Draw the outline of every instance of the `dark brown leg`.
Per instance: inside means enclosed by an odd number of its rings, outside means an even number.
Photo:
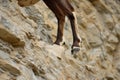
[[[71,26],[73,37],[73,42],[72,49],[74,49],[74,47],[78,47],[79,48],[80,47],[79,42],[80,44],[80,39],[78,37],[76,28],[77,26],[76,27],[76,22],[74,21],[76,21],[75,17],[73,13],[72,13],[68,15],[69,21],[70,19]]]
[[[61,43],[63,39],[63,31],[65,20],[65,16],[59,16],[58,18],[57,16],[58,24],[57,37],[56,42],[55,40],[55,44],[60,45],[60,41]]]

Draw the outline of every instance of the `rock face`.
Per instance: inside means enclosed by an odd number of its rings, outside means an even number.
[[[81,50],[77,53],[73,55],[71,53],[72,36],[69,22],[66,17],[66,22],[64,30],[64,35],[66,44],[62,46],[52,45],[55,40],[57,28],[57,21],[53,13],[49,10],[45,4],[41,1],[32,6],[26,7],[21,7],[17,4],[17,0],[0,0],[0,80],[120,80],[120,0],[72,0],[72,4],[75,8],[78,21],[78,31],[80,36],[82,40],[81,46]]]

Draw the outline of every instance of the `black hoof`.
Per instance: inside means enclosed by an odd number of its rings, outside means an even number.
[[[63,46],[61,45],[65,45],[65,42],[61,41],[63,42],[61,42],[57,43],[59,42],[54,42],[53,44],[59,45]]]
[[[72,54],[75,54],[80,51],[80,47],[73,47],[71,51]]]

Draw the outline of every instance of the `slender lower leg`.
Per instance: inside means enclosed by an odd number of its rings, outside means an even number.
[[[58,19],[58,27],[57,34],[57,38],[55,42],[55,44],[60,45],[60,41],[61,43],[63,39],[63,31],[65,19],[65,16],[61,17],[56,19]]]
[[[76,28],[77,28],[76,20],[74,14],[73,13],[68,16],[70,20],[71,26],[73,37],[73,43],[72,48],[75,47],[79,47],[79,44],[80,40],[78,36]]]

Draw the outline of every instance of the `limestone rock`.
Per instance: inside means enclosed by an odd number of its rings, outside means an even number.
[[[120,24],[116,24],[115,29],[116,32],[119,37],[120,40]]]
[[[26,44],[22,41],[20,41],[20,39],[9,31],[1,24],[0,25],[0,38],[5,41],[12,44],[12,45],[16,47],[18,46],[21,47],[19,46],[24,47],[25,45]]]
[[[9,72],[14,75],[20,75],[20,70],[17,69],[17,68],[5,61],[0,59],[0,68],[2,68],[4,70]]]
[[[115,35],[111,34],[110,35],[108,38],[108,42],[111,43],[118,43],[119,41],[117,37]]]
[[[39,1],[40,0],[18,0],[18,4],[22,7],[29,6],[33,5]]]
[[[72,33],[71,29],[70,24],[66,17],[66,22],[65,26],[64,31],[65,44],[60,46],[58,45],[53,45],[54,40],[55,41],[57,33],[57,20],[55,16],[45,4],[42,0],[0,0],[0,80],[120,80],[120,0],[70,0],[75,9],[75,11],[77,18],[78,26],[77,31],[82,40],[80,44],[80,51],[73,55],[71,53],[72,37]],[[27,7],[19,7],[21,6],[25,6]],[[28,5],[33,5],[29,7]]]

